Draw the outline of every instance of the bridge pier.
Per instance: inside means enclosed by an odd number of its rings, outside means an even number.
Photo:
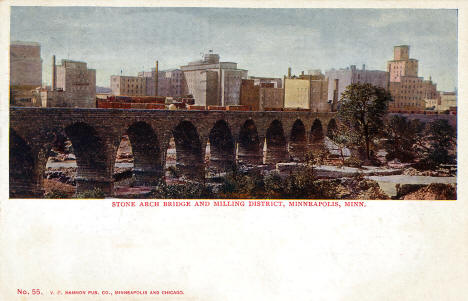
[[[208,165],[209,171],[217,172],[225,172],[229,171],[233,169],[235,165],[235,147],[234,139],[232,135],[231,131],[227,123],[223,120],[222,120],[215,123],[209,134],[210,152],[210,159]]]
[[[179,172],[186,177],[190,179],[200,179],[204,178],[204,163],[200,158],[200,154],[194,154],[187,150],[177,150],[177,156],[176,167]]]
[[[241,144],[242,143],[238,143],[237,148],[237,162],[241,164],[250,164],[254,165],[263,164],[263,148],[264,142],[257,142],[246,146]]]
[[[289,154],[292,161],[298,162],[302,162],[306,160],[306,154],[308,149],[307,146],[307,142],[305,141],[291,141],[289,144]]]
[[[273,145],[275,144],[268,145],[268,141],[266,144],[267,146],[266,150],[264,163],[267,164],[276,164],[276,163],[289,161],[289,155],[287,151],[286,150],[286,145]]]
[[[174,140],[176,145],[176,168],[181,174],[190,179],[204,179],[204,158],[206,143],[206,138],[200,137],[195,126],[190,122],[186,121],[182,121],[173,131]]]

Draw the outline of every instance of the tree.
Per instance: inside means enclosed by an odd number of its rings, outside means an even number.
[[[338,119],[345,129],[344,135],[346,135],[351,146],[355,146],[362,147],[365,151],[366,160],[370,160],[370,155],[371,147],[375,145],[376,140],[382,136],[383,132],[384,122],[383,118],[387,112],[388,102],[392,100],[391,95],[385,89],[368,84],[353,84],[348,86],[342,95],[340,100],[341,104],[337,116]]]
[[[419,148],[417,146],[421,140],[424,128],[424,124],[418,120],[408,120],[405,116],[393,115],[387,122],[384,130],[386,139],[383,143],[383,146],[387,152],[386,160],[391,160],[396,158],[403,162],[409,162],[415,159],[418,155]]]
[[[429,146],[427,149],[426,154],[421,163],[427,167],[434,167],[441,164],[451,164],[455,162],[455,156],[449,153],[454,150],[456,145],[456,132],[454,128],[449,124],[447,120],[443,119],[438,119],[430,123],[425,134],[426,141]]]

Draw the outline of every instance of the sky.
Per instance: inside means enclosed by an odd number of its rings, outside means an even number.
[[[160,70],[179,67],[199,58],[210,49],[219,54],[222,61],[237,62],[240,69],[247,69],[250,76],[283,77],[290,66],[294,74],[313,69],[330,70],[365,64],[367,69],[386,70],[387,61],[393,59],[393,45],[410,45],[410,57],[419,60],[419,75],[433,80],[441,91],[453,91],[457,86],[457,9],[328,9],[306,8],[294,9],[272,8],[162,8],[152,7],[138,8],[82,7],[11,7],[10,41],[34,41],[40,43],[43,62],[43,82],[50,83],[52,54],[56,55],[58,64],[62,58],[88,62],[88,68],[96,68],[96,81],[99,86],[109,87],[110,76],[114,74],[134,75],[143,70],[150,70],[158,59]]]

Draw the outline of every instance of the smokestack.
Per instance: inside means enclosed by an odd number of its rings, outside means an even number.
[[[158,66],[158,62],[156,59],[155,66],[155,80],[154,78],[155,84],[155,96],[158,96],[158,77],[159,71]]]
[[[301,75],[304,75],[304,71],[303,72],[302,70]]]
[[[54,54],[52,57],[52,91],[55,91],[56,89],[56,58]]]
[[[288,67],[288,78],[291,78],[291,67]]]
[[[362,65],[362,70],[365,70],[365,64]]]

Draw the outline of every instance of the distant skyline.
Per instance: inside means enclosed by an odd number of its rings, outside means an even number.
[[[290,65],[294,74],[313,69],[325,70],[344,68],[355,64],[359,69],[364,63],[367,69],[386,70],[387,61],[393,59],[393,46],[403,44],[410,45],[410,57],[419,60],[419,75],[427,79],[431,76],[440,91],[453,91],[457,84],[457,9],[328,9],[306,8],[297,9],[233,8],[153,8],[65,7],[12,7],[10,39],[40,42],[43,62],[43,83],[51,83],[51,58],[54,53],[59,64],[62,58],[88,62],[88,68],[96,69],[96,85],[109,87],[110,76],[115,74],[136,75],[140,71],[153,69],[155,60],[159,61],[160,70],[178,67],[201,58],[201,54],[211,49],[220,55],[221,60],[236,62],[239,68],[247,69],[250,76],[283,77]]]

